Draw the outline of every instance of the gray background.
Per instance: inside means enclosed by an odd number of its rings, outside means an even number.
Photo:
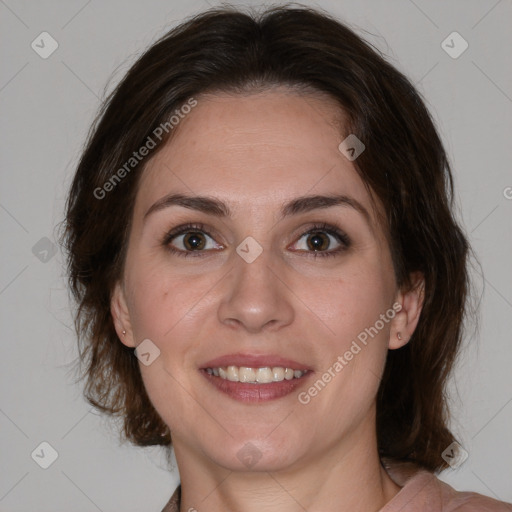
[[[115,511],[161,510],[177,483],[177,473],[168,474],[161,450],[120,446],[113,428],[83,401],[80,387],[73,384],[69,363],[77,356],[60,251],[52,255],[56,224],[61,220],[66,191],[88,129],[105,91],[109,92],[145,47],[187,16],[216,3],[212,1],[44,1],[0,0],[1,61],[0,106],[2,111],[0,220],[2,244],[2,264],[0,272],[0,299],[2,347],[0,411],[0,511]],[[482,266],[474,269],[477,297],[481,297],[480,330],[468,332],[464,351],[451,384],[453,407],[453,428],[470,456],[461,467],[444,472],[440,477],[454,486],[512,501],[512,443],[510,429],[512,422],[512,353],[509,335],[512,329],[512,293],[511,283],[512,225],[511,121],[512,101],[511,31],[512,5],[511,0],[412,1],[326,1],[315,3],[347,22],[388,55],[391,61],[414,81],[426,99],[451,156],[455,174],[460,217]],[[43,30],[49,32],[60,46],[48,59],[42,59],[30,46]],[[455,60],[444,51],[440,43],[455,30],[470,44],[467,50]],[[40,468],[30,455],[45,440],[58,451],[58,459],[47,469]]]

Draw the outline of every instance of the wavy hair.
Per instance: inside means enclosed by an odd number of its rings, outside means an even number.
[[[91,405],[123,420],[123,436],[137,446],[171,445],[171,433],[151,403],[144,387],[137,358],[117,337],[110,311],[110,298],[116,282],[121,278],[132,213],[139,179],[148,160],[138,163],[115,184],[115,189],[99,199],[97,190],[102,188],[154,131],[193,96],[218,91],[240,94],[268,89],[280,85],[327,94],[337,102],[347,121],[343,129],[358,136],[367,148],[353,163],[363,182],[382,203],[397,285],[404,289],[411,288],[410,273],[420,271],[425,279],[423,310],[412,339],[401,349],[389,351],[377,398],[377,434],[380,457],[413,462],[434,472],[447,467],[440,454],[455,440],[449,429],[445,386],[461,343],[469,284],[467,268],[469,245],[453,214],[453,180],[447,156],[433,121],[417,89],[382,54],[343,23],[324,12],[307,6],[272,7],[256,15],[230,7],[212,9],[190,18],[161,37],[141,55],[103,103],[90,130],[69,191],[61,242],[66,248],[70,288],[76,303],[75,327],[78,335],[80,379],[86,378],[85,395]],[[152,154],[156,154],[171,135],[170,130]]]

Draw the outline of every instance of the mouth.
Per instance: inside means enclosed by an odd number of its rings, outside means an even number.
[[[274,382],[281,382],[285,380],[299,379],[305,375],[308,370],[300,370],[281,366],[273,367],[260,367],[256,368],[230,365],[226,367],[220,367],[206,368],[205,371],[210,375],[233,382],[238,382],[256,384],[264,384]]]
[[[221,392],[238,401],[246,403],[257,403],[281,398],[288,395],[306,382],[313,373],[312,369],[300,363],[278,357],[264,356],[251,356],[238,354],[223,357],[207,363],[199,369],[208,382]]]

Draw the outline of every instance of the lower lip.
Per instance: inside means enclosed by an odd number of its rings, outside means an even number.
[[[208,380],[213,385],[219,390],[234,399],[246,403],[253,403],[264,402],[277,399],[290,394],[305,382],[313,372],[309,371],[301,377],[283,381],[259,384],[245,383],[230,381],[210,374],[205,370],[199,370]]]

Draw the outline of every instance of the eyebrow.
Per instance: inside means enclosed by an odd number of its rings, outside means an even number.
[[[364,216],[367,222],[371,226],[370,215],[364,206],[357,200],[349,196],[341,194],[336,194],[332,195],[311,195],[298,197],[288,202],[281,208],[279,221],[286,217],[299,214],[304,213],[318,209],[324,209],[336,206],[344,206],[352,208]],[[191,209],[221,218],[230,217],[232,214],[228,205],[220,199],[210,196],[191,196],[183,194],[168,194],[157,201],[148,209],[144,216],[144,221],[151,214],[172,206],[180,206],[186,208]]]

